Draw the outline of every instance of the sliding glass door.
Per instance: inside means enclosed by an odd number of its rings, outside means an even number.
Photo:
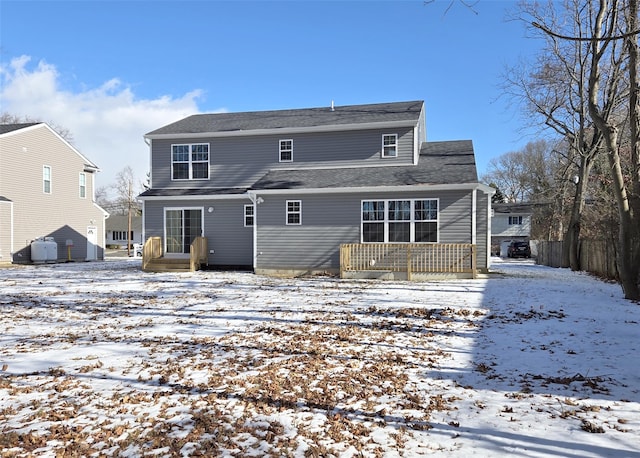
[[[167,208],[165,211],[165,255],[179,257],[183,255],[188,255],[190,251],[190,245],[195,238],[203,235],[203,212],[202,208]]]

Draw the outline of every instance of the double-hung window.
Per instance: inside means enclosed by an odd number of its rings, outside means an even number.
[[[51,194],[52,176],[52,170],[50,166],[43,165],[43,192],[47,194]]]
[[[254,224],[254,205],[250,204],[246,204],[248,205],[244,205],[244,226],[246,227],[253,226]]]
[[[509,225],[522,225],[522,216],[509,216]]]
[[[279,162],[293,162],[293,140],[291,139],[279,140]]]
[[[287,200],[286,203],[286,225],[299,225],[303,223],[301,218],[302,214],[301,201],[299,200]]]
[[[401,200],[370,200],[362,201],[362,212],[361,216],[362,226],[362,243],[387,243],[420,242],[434,243],[438,241],[438,199],[403,199]]]
[[[84,173],[80,173],[79,176],[79,197],[84,199],[85,197],[86,199],[86,174]]]
[[[381,154],[383,158],[390,158],[397,157],[397,148],[398,138],[397,134],[384,134],[382,137],[382,154]]]
[[[209,178],[209,144],[190,144],[172,145],[172,180],[197,180]]]

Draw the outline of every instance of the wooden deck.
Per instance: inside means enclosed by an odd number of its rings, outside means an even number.
[[[453,277],[476,278],[477,274],[476,253],[476,246],[472,244],[427,244],[405,243],[368,243],[366,244],[342,244],[340,248],[340,272],[341,278],[389,278],[415,280],[437,277]]]
[[[162,245],[162,241],[160,237],[151,237],[145,242],[142,253],[143,258],[142,263],[142,269],[146,272],[192,272],[201,269],[202,265],[207,265],[208,261],[208,246],[207,239],[203,237],[198,237],[190,244],[190,253],[189,258],[179,259],[164,256]]]

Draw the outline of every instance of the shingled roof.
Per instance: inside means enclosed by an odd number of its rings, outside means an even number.
[[[350,187],[429,185],[477,183],[477,174],[472,141],[468,140],[457,141],[425,142],[421,147],[418,165],[396,166],[295,170],[272,170],[252,186],[252,190],[345,188]]]
[[[17,123],[13,124],[0,124],[0,135],[8,133],[14,131],[18,130],[35,125],[40,123]]]
[[[423,101],[400,102],[315,108],[263,111],[230,113],[204,114],[193,115],[148,133],[145,137],[150,137],[167,135],[217,133],[270,129],[303,128],[357,124],[382,123],[404,123],[412,125],[418,122],[423,105]]]

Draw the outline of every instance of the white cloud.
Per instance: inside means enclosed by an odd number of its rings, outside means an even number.
[[[17,116],[42,120],[68,129],[72,135],[74,146],[101,169],[97,179],[97,186],[108,186],[114,183],[117,173],[127,166],[131,166],[140,182],[144,179],[149,169],[149,150],[143,139],[143,134],[192,114],[198,113],[197,99],[203,94],[200,90],[195,90],[180,97],[164,96],[154,99],[138,99],[129,86],[117,79],[110,79],[99,87],[86,89],[79,92],[71,92],[60,87],[60,75],[55,66],[41,60],[36,66],[30,65],[30,56],[22,56],[11,60],[9,64],[0,66],[0,97],[2,111]]]

